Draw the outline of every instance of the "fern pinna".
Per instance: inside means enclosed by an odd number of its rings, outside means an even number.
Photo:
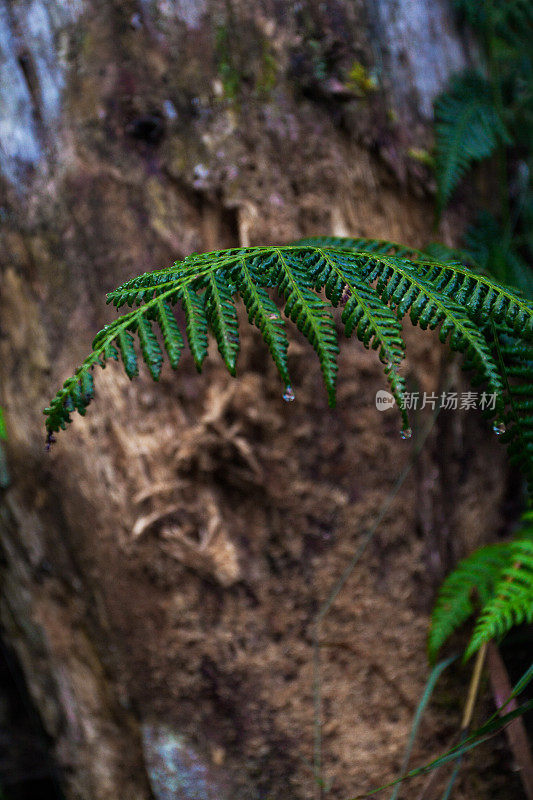
[[[513,541],[496,543],[481,548],[460,562],[456,568],[445,580],[440,590],[432,615],[432,620],[428,641],[428,650],[431,661],[435,661],[439,650],[450,635],[480,609],[472,637],[465,653],[466,658],[476,651],[483,643],[504,635],[512,626],[527,622],[533,622],[533,512],[529,511],[524,514],[518,536]]]
[[[533,304],[510,289],[456,262],[442,261],[414,249],[378,240],[316,237],[288,245],[241,248],[192,255],[168,268],[138,276],[110,293],[107,300],[118,308],[126,305],[133,308],[97,333],[91,354],[61,388],[45,412],[49,440],[70,422],[73,410],[84,414],[94,394],[93,368],[119,356],[130,379],[138,373],[137,338],[142,357],[155,381],[160,377],[164,353],[153,326],[157,327],[172,368],[177,368],[186,339],[199,371],[208,352],[208,332],[214,337],[221,356],[231,374],[235,375],[240,342],[235,297],[241,297],[251,322],[257,326],[274,360],[287,396],[292,397],[286,326],[268,290],[276,290],[285,303],[284,313],[306,337],[318,355],[330,405],[335,404],[338,342],[331,306],[343,305],[341,318],[346,336],[355,335],[366,347],[376,349],[401,416],[404,436],[411,435],[404,401],[405,381],[399,370],[405,351],[400,319],[408,314],[413,324],[432,329],[438,328],[440,340],[464,355],[465,365],[496,399],[492,412],[499,430],[505,423],[512,457],[530,474],[533,424],[533,385],[530,355],[533,337]],[[186,318],[185,335],[180,330],[172,309],[179,303]],[[468,603],[464,598],[455,619],[463,620]],[[501,633],[502,628],[488,621],[485,630]],[[442,635],[435,640],[434,650],[442,643]]]

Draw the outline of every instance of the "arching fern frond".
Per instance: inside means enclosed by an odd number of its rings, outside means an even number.
[[[500,573],[491,598],[484,606],[476,625],[473,636],[464,656],[467,658],[479,649],[483,643],[495,638],[500,638],[514,626],[527,622],[533,622],[533,512],[528,512],[524,517],[524,526],[519,537],[510,543],[506,564]]]
[[[465,653],[465,658],[471,656],[485,642],[501,637],[517,624],[533,621],[533,511],[523,514],[521,530],[513,541],[489,545],[478,550],[460,562],[453,572],[447,577],[440,588],[432,614],[428,642],[428,651],[431,661],[435,660],[439,650],[452,633],[465,623],[470,616],[479,611],[473,634]]]
[[[92,368],[120,355],[126,372],[131,379],[139,371],[134,339],[138,338],[142,356],[154,380],[158,380],[164,355],[152,324],[158,328],[172,367],[177,367],[185,342],[171,307],[180,303],[186,318],[186,335],[197,369],[201,369],[208,348],[208,329],[212,332],[228,370],[234,375],[240,342],[234,297],[242,298],[250,320],[258,327],[268,347],[285,387],[290,384],[287,356],[288,341],[284,322],[267,290],[274,288],[285,302],[285,316],[293,321],[317,352],[331,405],[335,403],[338,345],[334,322],[326,299],[332,307],[346,301],[341,317],[347,337],[355,334],[364,345],[378,351],[392,393],[402,413],[404,429],[409,426],[403,402],[404,380],[398,372],[405,350],[399,320],[408,313],[413,323],[423,328],[439,328],[440,341],[448,340],[451,348],[465,354],[465,363],[496,397],[496,414],[502,414],[506,396],[501,375],[479,323],[504,323],[509,331],[527,341],[533,339],[533,306],[506,287],[473,272],[460,263],[441,263],[414,249],[376,240],[319,238],[285,246],[238,248],[191,256],[173,266],[134,278],[109,294],[107,299],[118,308],[128,305],[134,308],[107,326],[95,337],[92,353],[58,393],[46,411],[49,435],[66,426],[74,409],[83,414],[93,395]]]
[[[476,610],[485,606],[494,595],[494,588],[505,565],[509,562],[510,542],[486,545],[458,563],[454,571],[447,576],[440,589],[432,612],[428,643],[428,652],[430,660],[434,662],[440,649],[453,632],[463,625]]]
[[[490,85],[480,74],[470,72],[454,78],[448,91],[440,95],[435,104],[436,158],[436,174],[438,187],[437,198],[437,209],[440,214],[466,171],[473,162],[482,160],[492,155],[499,143],[511,144],[510,137],[503,122],[494,105]]]

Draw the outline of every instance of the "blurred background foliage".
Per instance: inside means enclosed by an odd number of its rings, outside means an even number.
[[[530,265],[533,254],[533,191],[531,175],[533,167],[533,4],[527,0],[456,0],[454,4],[463,23],[473,30],[481,52],[478,68],[456,76],[435,102],[435,168],[437,180],[437,213],[439,218],[461,183],[474,182],[473,169],[476,162],[484,162],[489,191],[495,198],[489,208],[482,194],[477,202],[479,207],[476,219],[467,229],[464,239],[464,249],[478,265],[501,281],[516,285],[530,297],[533,291],[533,277]]]

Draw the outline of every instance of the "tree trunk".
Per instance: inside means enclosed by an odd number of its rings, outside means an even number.
[[[87,352],[96,329],[112,318],[104,293],[134,274],[164,266],[192,251],[279,241],[320,233],[364,235],[420,245],[432,237],[431,176],[408,149],[428,146],[431,99],[466,58],[447,3],[409,2],[355,2],[197,1],[0,0],[0,145],[2,190],[0,270],[0,404],[5,408],[8,432],[0,524],[3,590],[0,613],[4,639],[15,654],[47,736],[66,798],[305,798],[313,792],[313,709],[312,640],[315,615],[376,515],[410,453],[393,413],[378,414],[373,398],[383,379],[378,360],[352,341],[340,357],[339,408],[329,411],[313,354],[295,336],[290,355],[297,402],[284,405],[278,380],[256,335],[244,325],[238,380],[229,378],[214,354],[201,377],[187,358],[175,374],[165,371],[158,387],[143,373],[132,385],[114,365],[96,376],[97,397],[86,419],[77,419],[52,450],[45,453],[42,408]],[[349,796],[393,777],[426,675],[424,639],[434,580],[448,565],[450,536],[456,556],[494,534],[502,493],[502,458],[475,419],[456,421],[446,440],[464,463],[443,493],[438,430],[428,448],[420,480],[409,479],[355,574],[324,621],[322,654],[323,764],[333,799]],[[441,379],[440,349],[432,338],[409,330],[408,377],[424,390],[435,391]],[[434,530],[444,498],[458,492],[444,545]],[[484,795],[474,770],[467,771],[457,798]],[[445,709],[431,716],[431,732],[456,719]],[[435,752],[430,737],[417,754],[422,760]]]

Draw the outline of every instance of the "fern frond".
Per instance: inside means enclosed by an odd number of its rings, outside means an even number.
[[[528,512],[524,517],[524,528],[518,538],[510,543],[505,567],[501,571],[491,597],[484,606],[465,654],[466,659],[479,649],[482,644],[494,638],[500,638],[514,626],[526,622],[533,622],[533,512]]]
[[[504,567],[508,563],[511,544],[506,542],[485,546],[459,562],[454,571],[447,576],[440,589],[432,613],[428,641],[428,653],[430,660],[434,662],[440,649],[453,632],[459,628],[479,608],[484,607],[493,596],[495,586]]]
[[[465,658],[470,657],[483,643],[502,636],[515,625],[533,621],[533,511],[524,514],[520,531],[514,541],[489,545],[478,550],[460,562],[453,572],[447,577],[440,588],[432,614],[428,642],[429,658],[434,661],[441,647],[453,632],[459,628],[476,610],[480,609],[473,635],[465,653]]]
[[[530,0],[505,0],[496,4],[494,11],[494,19],[493,23],[494,33],[498,43],[503,42],[507,45],[507,53],[518,58],[526,53],[531,54],[531,43],[533,35],[533,9]]]
[[[489,273],[504,283],[516,286],[524,292],[529,297],[533,296],[533,278],[531,270],[514,248],[510,237],[501,227],[495,218],[488,211],[481,211],[473,224],[469,226],[465,235],[465,247],[482,270]]]
[[[331,405],[335,402],[338,344],[333,318],[328,307],[347,299],[342,315],[346,336],[355,334],[365,346],[378,350],[389,385],[403,416],[404,427],[409,426],[403,404],[404,382],[398,371],[405,349],[399,319],[409,312],[413,324],[438,329],[441,340],[465,355],[465,363],[496,397],[498,413],[505,403],[503,381],[481,328],[491,320],[506,327],[523,341],[533,339],[533,306],[510,289],[473,272],[460,263],[441,263],[415,250],[387,242],[326,238],[286,246],[239,248],[192,256],[168,268],[134,278],[109,294],[107,300],[119,308],[125,305],[137,306],[104,328],[95,338],[91,355],[65,384],[46,410],[48,434],[65,427],[73,410],[84,411],[94,393],[87,377],[94,366],[120,354],[130,379],[139,371],[133,337],[138,337],[142,356],[155,380],[159,377],[163,354],[152,325],[158,326],[172,367],[177,367],[184,342],[171,308],[179,302],[185,313],[187,338],[197,369],[201,369],[207,350],[210,328],[226,366],[234,375],[239,347],[239,335],[234,297],[240,296],[267,344],[285,386],[289,384],[286,334],[278,310],[266,289],[274,288],[285,301],[285,315],[300,329],[317,352]],[[327,302],[319,295],[324,290]]]
[[[510,144],[511,140],[503,121],[494,107],[490,84],[481,76],[475,73],[466,73],[453,79],[449,91],[441,94],[435,103],[436,161],[436,174],[438,187],[437,198],[437,209],[440,214],[463,176],[472,163],[490,157],[499,143]]]

